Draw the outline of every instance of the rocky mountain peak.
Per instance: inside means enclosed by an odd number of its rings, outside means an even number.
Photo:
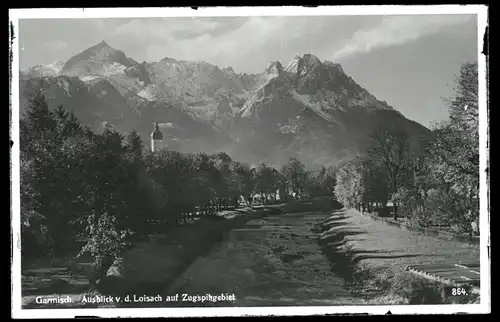
[[[230,74],[236,74],[234,70],[231,66],[229,66],[222,69],[222,70],[227,73]]]
[[[266,69],[266,73],[273,75],[279,76],[283,71],[283,67],[282,64],[278,61],[274,61],[270,63]]]
[[[106,41],[102,40],[102,41],[91,47],[85,50],[81,53],[80,54],[86,53],[89,54],[93,54],[93,56],[104,56],[110,53],[111,52],[117,51],[117,50],[109,45]]]
[[[105,63],[111,64],[116,63],[120,64],[126,67],[130,67],[133,63],[128,59],[123,51],[117,50],[112,47],[104,40],[89,48],[70,58],[64,65],[61,72],[70,72],[72,69],[74,73],[79,74],[87,72],[97,72],[102,66]]]
[[[295,76],[298,75],[305,75],[310,71],[322,65],[321,61],[315,56],[311,54],[304,54],[302,55],[297,55],[289,62],[285,68],[285,71]]]
[[[111,48],[111,46],[109,46],[109,44],[104,40],[101,41],[97,44],[94,46],[97,48]]]
[[[169,63],[177,62],[178,61],[173,58],[168,57],[164,57],[164,58],[160,60],[160,62],[164,62]]]
[[[332,62],[332,61],[325,60],[323,63],[324,66],[330,69],[334,69],[337,70],[338,73],[345,73],[341,65],[342,64]]]
[[[72,108],[83,123],[95,126],[101,121],[107,121],[117,125],[121,132],[139,127],[142,138],[149,139],[151,121],[168,118],[175,125],[168,145],[175,149],[192,152],[206,151],[210,153],[228,148],[233,153],[256,162],[266,159],[270,155],[277,156],[272,162],[285,162],[290,154],[306,161],[326,163],[345,157],[346,152],[358,153],[364,149],[364,139],[376,122],[392,122],[405,118],[384,102],[378,100],[343,71],[342,65],[329,61],[322,61],[314,55],[308,53],[297,55],[285,65],[278,61],[272,61],[259,73],[236,73],[232,67],[219,67],[203,61],[185,61],[166,57],[157,62],[138,62],[126,56],[124,52],[113,48],[104,40],[71,58],[64,64],[60,61],[51,64],[32,67],[22,79],[24,97],[37,84],[36,77],[45,76],[52,82],[48,88],[51,106],[61,104]]]

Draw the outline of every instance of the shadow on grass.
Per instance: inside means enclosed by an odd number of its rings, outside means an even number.
[[[382,273],[375,273],[375,268],[364,267],[362,261],[369,259],[389,259],[425,256],[425,254],[403,254],[399,251],[365,250],[353,249],[348,242],[355,240],[348,237],[363,234],[357,227],[345,227],[344,217],[341,212],[337,216],[333,216],[319,222],[313,227],[316,233],[319,233],[318,242],[325,256],[329,261],[332,272],[343,279],[346,287],[355,296],[362,296],[369,300],[369,304],[413,305],[432,304],[454,304],[477,303],[478,299],[475,295],[465,296],[459,300],[456,296],[450,296],[451,292],[450,287],[444,286],[440,283],[412,276],[407,272],[401,271],[396,268],[381,268]]]
[[[356,279],[356,273],[358,270],[358,264],[362,261],[368,259],[381,259],[396,258],[415,257],[422,256],[422,254],[392,254],[388,252],[380,250],[354,250],[347,242],[354,240],[349,237],[358,236],[366,232],[356,227],[346,226],[345,216],[342,211],[335,212],[331,217],[317,223],[311,230],[319,233],[318,242],[324,254],[329,260],[332,272],[346,281],[346,283],[353,283]]]
[[[334,242],[344,241],[348,236],[354,236],[359,235],[365,233],[362,231],[352,231],[342,230],[339,230],[335,231],[328,231],[323,234],[319,238],[320,242],[324,244],[326,244]]]
[[[406,254],[408,255],[379,255],[375,256],[365,255],[351,256],[351,264],[353,265],[357,265],[360,261],[370,259],[386,259],[405,258],[409,258],[422,256],[425,254],[410,254],[412,255]],[[367,251],[363,251],[359,253],[367,253]]]

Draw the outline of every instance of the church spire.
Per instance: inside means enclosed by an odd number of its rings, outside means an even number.
[[[161,131],[160,130],[158,121],[156,121],[155,124],[153,132],[151,134],[151,138],[154,140],[163,140],[163,135]]]
[[[158,121],[155,122],[153,133],[152,131],[151,136],[151,148],[152,152],[154,152],[162,148],[163,144],[163,135],[161,131],[160,130]]]

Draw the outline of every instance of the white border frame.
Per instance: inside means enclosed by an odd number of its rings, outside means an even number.
[[[489,248],[490,244],[489,189],[486,176],[489,165],[487,139],[488,133],[486,65],[485,56],[481,54],[483,46],[483,37],[487,23],[487,6],[477,5],[393,6],[320,6],[315,8],[293,7],[200,7],[196,10],[189,8],[100,8],[78,9],[9,9],[9,37],[12,22],[15,37],[11,48],[13,57],[12,64],[11,97],[12,115],[11,138],[14,142],[11,152],[12,164],[11,216],[12,238],[12,317],[17,318],[72,318],[76,316],[121,317],[173,317],[230,316],[309,315],[332,314],[367,313],[376,315],[385,314],[389,311],[393,314],[420,314],[491,313],[491,290]],[[314,16],[337,15],[420,15],[423,14],[477,14],[478,32],[479,102],[480,156],[480,228],[482,232],[480,242],[481,304],[457,305],[348,306],[318,307],[253,307],[199,308],[94,309],[22,309],[21,286],[20,229],[19,132],[19,53],[17,33],[19,19],[50,18],[121,18],[163,17],[254,16]]]

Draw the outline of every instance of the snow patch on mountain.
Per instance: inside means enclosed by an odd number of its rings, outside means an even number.
[[[71,97],[70,88],[70,84],[68,80],[64,78],[59,78],[57,81],[57,85],[62,88],[63,88],[66,93],[69,97]]]
[[[112,62],[111,64],[107,63],[103,64],[102,69],[102,74],[105,76],[110,76],[116,74],[125,74],[125,71],[127,67],[117,62]]]
[[[158,90],[154,84],[151,84],[146,86],[141,90],[137,93],[137,95],[149,101],[161,101],[165,99],[164,95]]]
[[[332,114],[328,113],[324,110],[322,102],[313,101],[313,99],[310,95],[304,94],[298,94],[295,90],[291,90],[290,92],[294,98],[313,111],[318,115],[327,121],[332,122],[336,122],[336,120]]]
[[[51,77],[58,76],[64,64],[65,63],[59,60],[57,60],[53,62],[54,63],[44,65],[40,64],[41,65],[36,65],[23,71],[21,71],[21,73],[32,76],[33,77]]]
[[[95,74],[93,75],[83,75],[79,77],[83,82],[90,83],[100,79],[103,78],[101,75]]]
[[[57,60],[52,63],[47,65],[46,66],[46,67],[53,70],[55,74],[59,74],[61,70],[64,65],[64,62],[60,60]]]

